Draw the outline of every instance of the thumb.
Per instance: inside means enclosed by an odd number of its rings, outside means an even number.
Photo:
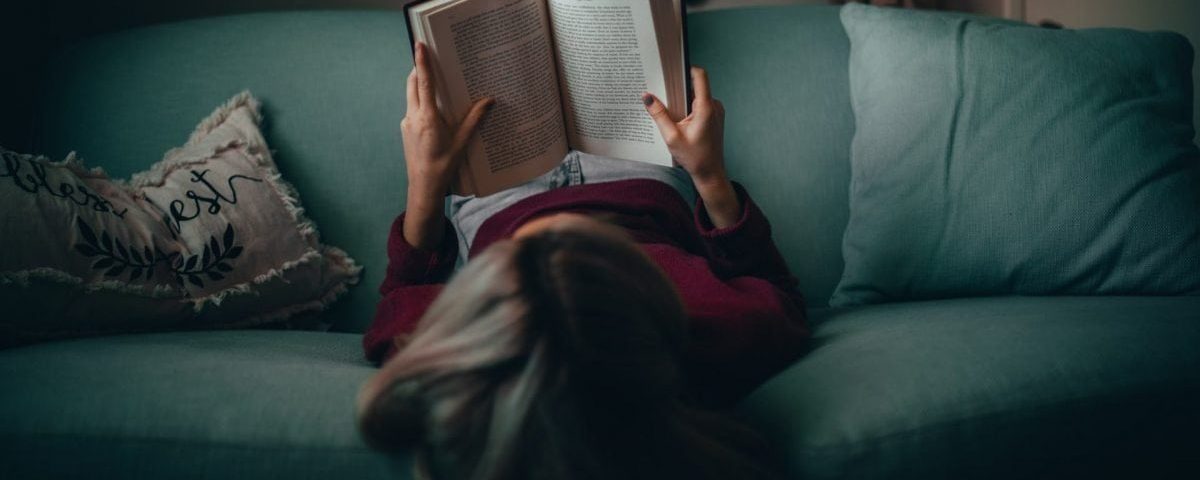
[[[643,93],[643,101],[649,114],[657,125],[664,140],[669,146],[679,134],[679,130],[677,125],[670,115],[664,104],[656,97],[649,93]]]
[[[474,103],[468,113],[459,126],[455,134],[453,141],[453,146],[455,151],[461,150],[466,144],[478,126],[483,117],[494,103],[493,99],[489,97],[485,97],[478,100]]]

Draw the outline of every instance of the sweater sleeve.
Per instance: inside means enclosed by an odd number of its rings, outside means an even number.
[[[810,335],[803,297],[797,288],[797,283],[772,239],[770,224],[742,186],[734,184],[742,206],[741,216],[735,224],[724,228],[714,228],[701,201],[697,205],[695,219],[713,277],[709,281],[699,274],[691,274],[687,280],[681,280],[691,307],[693,345],[690,357],[696,397],[703,403],[719,406],[729,405],[794,361],[803,351]]]
[[[742,206],[742,211],[736,224],[718,229],[713,226],[702,200],[698,199],[695,211],[695,221],[713,272],[721,278],[752,276],[767,280],[783,291],[796,291],[797,284],[772,238],[771,226],[763,213],[740,184],[734,183],[735,191]]]
[[[441,244],[435,249],[422,249],[410,245],[403,235],[403,223],[406,213],[402,213],[394,221],[390,229],[387,246],[389,260],[385,278],[380,288],[380,293],[386,296],[395,289],[404,286],[445,283],[452,273],[457,257],[457,244],[453,228],[447,220],[443,222],[445,230]]]
[[[405,215],[401,214],[393,223],[388,238],[388,264],[385,278],[379,290],[383,297],[378,304],[374,318],[363,339],[363,343],[366,359],[379,364],[395,354],[415,329],[420,318],[440,293],[444,284],[452,273],[457,256],[457,245],[452,227],[445,221],[446,232],[441,243],[436,250],[421,249],[411,245],[404,239],[402,226]]]

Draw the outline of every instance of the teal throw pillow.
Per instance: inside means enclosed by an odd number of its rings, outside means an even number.
[[[878,8],[850,4],[840,14],[851,43],[849,75],[856,129],[851,152],[850,217],[843,241],[845,270],[830,304],[841,306],[908,300],[989,295],[1165,295],[1200,293],[1200,154],[1193,142],[1191,70],[1194,52],[1184,37],[1170,32],[1147,33],[1120,29],[1054,30],[972,16]]]

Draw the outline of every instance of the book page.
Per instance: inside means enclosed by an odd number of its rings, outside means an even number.
[[[523,183],[557,166],[568,150],[549,28],[548,12],[543,0],[507,0],[503,1],[466,1],[446,5],[427,12],[421,30],[436,62],[440,77],[440,100],[456,121],[465,116],[474,100],[490,96],[496,101],[467,146],[469,181],[460,182],[459,188],[471,188],[473,194],[483,196]]]
[[[673,161],[655,124],[646,112],[640,96],[645,92],[651,93],[668,102],[667,87],[649,0],[548,0],[558,62],[568,137],[573,148],[592,154],[671,166]]]
[[[660,55],[667,89],[667,98],[662,98],[673,118],[680,119],[686,117],[690,110],[687,101],[689,97],[690,73],[688,69],[684,22],[684,8],[680,0],[659,0],[651,2]]]

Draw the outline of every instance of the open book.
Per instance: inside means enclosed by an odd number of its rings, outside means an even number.
[[[496,101],[467,146],[467,158],[455,185],[456,194],[485,196],[525,182],[557,166],[570,148],[598,155],[672,166],[671,157],[654,122],[646,112],[640,95],[647,91],[659,97],[677,121],[687,114],[688,79],[683,6],[680,0],[423,0],[408,4],[405,9],[411,41],[427,44],[440,107],[449,123],[458,123],[477,99],[490,96]]]

